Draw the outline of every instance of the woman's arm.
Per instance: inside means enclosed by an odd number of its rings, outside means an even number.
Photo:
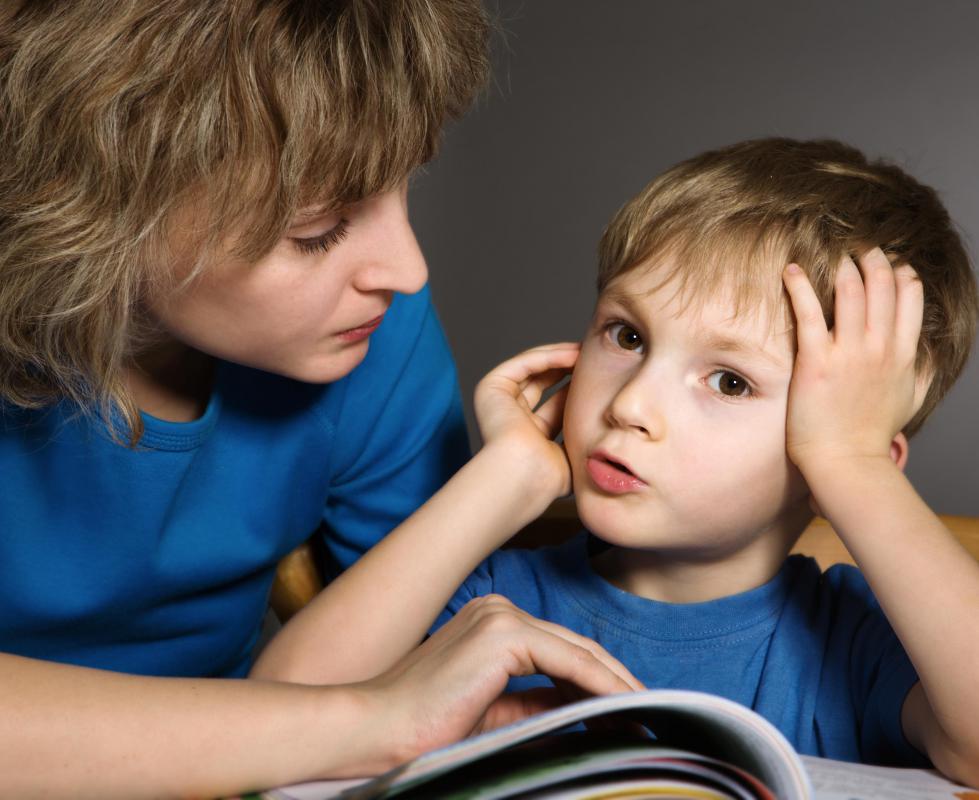
[[[601,694],[635,689],[634,681],[604,651],[568,631],[530,618],[499,597],[472,602],[424,645],[373,681],[344,686],[320,687],[254,680],[148,678],[0,655],[0,796],[25,798],[57,796],[136,799],[143,797],[226,796],[309,779],[374,775],[438,746],[516,719],[539,708],[500,696],[510,677],[541,672],[588,693]]]
[[[370,720],[364,699],[348,688],[332,689],[238,680],[148,678],[53,663],[0,654],[0,795],[7,797],[217,797],[318,776],[342,774],[348,767],[379,770],[393,759],[383,751],[385,742]]]

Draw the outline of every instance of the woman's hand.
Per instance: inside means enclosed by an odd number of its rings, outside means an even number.
[[[389,671],[361,685],[379,704],[378,719],[384,719],[385,737],[393,740],[400,733],[395,760],[399,763],[462,738],[499,727],[581,697],[638,690],[643,688],[624,666],[594,642],[563,627],[528,615],[501,596],[491,595],[471,600],[453,619]],[[503,695],[509,678],[539,673],[551,677],[557,688]]]
[[[485,446],[501,444],[516,457],[531,460],[540,470],[539,478],[550,487],[554,498],[571,492],[570,470],[563,447],[553,440],[560,431],[568,387],[562,387],[544,402],[540,402],[544,393],[568,375],[576,362],[580,349],[579,343],[560,343],[535,347],[508,360],[487,374],[476,387],[474,405],[481,436]]]

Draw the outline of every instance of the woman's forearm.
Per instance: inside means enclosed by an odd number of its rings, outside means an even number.
[[[379,719],[366,694],[353,688],[324,688],[241,680],[149,678],[64,665],[0,654],[0,797],[140,798],[145,797],[221,797],[319,777],[341,777],[376,773],[397,764],[398,754],[386,752]]]

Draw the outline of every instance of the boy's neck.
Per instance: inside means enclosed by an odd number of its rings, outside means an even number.
[[[733,553],[711,557],[700,554],[693,556],[681,555],[668,550],[643,550],[613,546],[591,558],[591,565],[596,574],[623,591],[652,600],[678,604],[704,602],[734,595],[756,588],[770,581],[778,572],[795,543],[813,517],[807,501],[802,501],[783,515],[774,525],[759,533],[744,547]]]
[[[160,419],[173,422],[190,422],[202,416],[207,407],[212,388],[214,365],[214,358],[173,339],[167,338],[142,352],[125,371],[127,386],[140,410]]]

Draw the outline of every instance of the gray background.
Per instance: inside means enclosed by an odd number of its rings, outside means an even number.
[[[809,3],[762,0],[502,0],[490,3],[506,35],[494,47],[495,83],[468,117],[450,129],[440,156],[414,182],[411,214],[431,268],[433,293],[457,360],[472,433],[471,394],[477,380],[491,367],[520,350],[541,342],[580,338],[594,302],[595,252],[601,231],[616,209],[655,175],[677,161],[709,148],[757,136],[834,137],[895,161],[940,192],[974,259],[979,239],[979,88],[979,4],[973,0],[823,0]],[[939,512],[979,515],[979,430],[974,413],[979,397],[979,355],[912,444],[908,473],[927,501]]]

